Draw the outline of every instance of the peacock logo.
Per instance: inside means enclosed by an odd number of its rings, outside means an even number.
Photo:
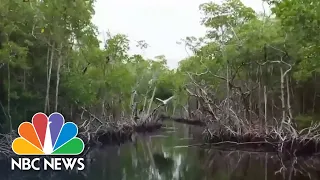
[[[24,122],[19,126],[18,131],[20,136],[13,141],[12,146],[12,150],[18,155],[78,155],[82,153],[84,149],[84,142],[80,138],[76,137],[78,133],[78,128],[75,123],[71,122],[66,122],[62,114],[56,112],[51,114],[48,118],[46,114],[39,112],[34,115],[32,119],[32,123],[28,122]]]

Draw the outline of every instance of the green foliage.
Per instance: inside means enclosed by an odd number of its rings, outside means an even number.
[[[306,128],[310,126],[312,122],[313,120],[314,122],[314,117],[309,115],[298,115],[296,118],[296,122],[297,122],[299,127],[302,128]]]
[[[294,115],[307,113],[313,109],[314,113],[319,113],[319,104],[317,82],[316,77],[319,71],[319,39],[318,28],[320,17],[318,11],[320,5],[318,1],[312,0],[305,1],[287,0],[269,1],[272,7],[273,16],[269,17],[258,15],[250,8],[243,5],[240,0],[226,0],[221,3],[216,3],[212,2],[201,4],[200,9],[204,15],[201,22],[207,27],[207,34],[205,38],[187,38],[185,41],[186,45],[194,52],[194,55],[182,61],[179,66],[177,74],[182,77],[184,85],[197,83],[205,87],[210,91],[214,92],[214,98],[223,99],[226,97],[226,79],[228,78],[232,85],[231,88],[235,87],[240,88],[243,92],[250,93],[250,104],[261,104],[263,86],[267,87],[268,108],[282,103],[279,98],[280,94],[280,66],[284,72],[289,69],[289,65],[292,69],[288,71],[290,91],[290,98],[293,102],[292,107]],[[307,106],[311,101],[314,105]],[[194,79],[189,79],[191,73]],[[311,93],[305,89],[312,89]],[[258,87],[260,85],[260,89],[254,89]]]
[[[299,48],[299,60],[296,73],[295,71],[295,78],[299,80],[305,80],[313,75],[312,72],[319,72],[320,64],[318,58],[320,54],[318,48],[320,44],[320,37],[318,32],[320,20],[320,14],[318,13],[320,6],[319,1],[313,0],[302,1],[294,0],[284,0],[277,2],[273,2],[273,6],[272,10],[274,14],[276,14],[277,18],[281,20],[281,23],[286,32],[290,33],[291,38],[294,38]]]
[[[259,98],[262,93],[253,90],[257,82],[268,89],[268,97],[279,104],[280,84],[280,67],[287,71],[289,63],[292,67],[289,75],[292,99],[297,101],[293,105],[294,112],[304,114],[312,109],[315,113],[320,112],[316,77],[320,69],[319,52],[320,39],[318,28],[320,17],[318,10],[320,6],[319,2],[314,0],[301,1],[295,0],[285,0],[269,1],[274,16],[262,17],[256,14],[251,8],[247,7],[239,0],[227,0],[221,3],[208,2],[200,5],[200,9],[203,13],[202,24],[208,29],[205,37],[187,37],[183,42],[192,50],[193,55],[181,61],[177,70],[169,70],[166,57],[161,55],[151,59],[146,59],[140,55],[129,55],[129,38],[122,34],[108,35],[103,49],[99,47],[100,42],[97,37],[97,28],[92,24],[91,19],[94,12],[93,7],[94,0],[84,1],[47,0],[24,3],[18,0],[4,0],[0,6],[0,101],[3,106],[0,123],[5,127],[9,127],[10,121],[15,127],[23,120],[30,119],[34,112],[43,111],[47,90],[47,81],[50,74],[49,89],[49,112],[54,111],[57,79],[60,79],[58,90],[58,111],[62,111],[67,115],[73,112],[80,113],[79,109],[83,107],[91,109],[98,114],[103,114],[101,109],[105,109],[108,115],[115,114],[115,108],[131,115],[131,103],[134,92],[138,93],[137,100],[139,108],[149,101],[156,86],[155,98],[165,99],[174,95],[174,106],[180,108],[188,103],[188,97],[187,88],[192,88],[196,82],[205,87],[218,98],[225,98],[226,92],[226,78],[243,91],[252,90],[251,99]],[[143,41],[139,41],[137,47],[147,48],[147,44]],[[311,98],[314,103],[313,107],[307,105]],[[305,89],[314,90],[308,93]],[[51,74],[49,73],[52,59]],[[285,63],[276,63],[281,60]],[[252,104],[257,103],[252,100]]]
[[[97,28],[92,24],[91,20],[93,13],[93,0],[85,1],[76,0],[72,1],[55,0],[51,1],[32,1],[25,3],[18,0],[6,0],[0,4],[0,93],[0,101],[4,109],[1,108],[1,123],[4,130],[9,130],[11,122],[14,129],[21,121],[30,120],[33,113],[43,111],[46,94],[47,80],[50,75],[49,87],[49,113],[54,111],[57,79],[60,79],[58,90],[58,110],[67,115],[81,107],[92,109],[105,108],[108,114],[113,113],[112,109],[123,109],[127,114],[131,115],[131,100],[133,89],[139,93],[138,102],[144,101],[144,95],[148,95],[155,85],[159,87],[159,94],[167,96],[168,93],[172,94],[172,81],[167,74],[174,75],[167,69],[165,56],[158,56],[153,60],[146,60],[140,55],[129,56],[129,40],[125,35],[119,34],[114,35],[108,34],[104,49],[100,49],[97,34]],[[147,44],[143,41],[139,41],[141,48],[146,48]],[[50,63],[52,59],[52,66],[50,74]],[[150,79],[156,83],[149,84]],[[99,115],[103,112],[95,112]]]
[[[220,41],[224,41],[228,39],[224,34],[232,33],[228,27],[234,27],[239,26],[243,24],[247,21],[252,19],[256,17],[253,9],[247,7],[239,0],[225,0],[222,4],[218,4],[213,2],[205,3],[200,5],[200,9],[203,11],[205,16],[203,17],[202,22],[205,26],[211,28],[208,35],[211,38],[220,39]]]

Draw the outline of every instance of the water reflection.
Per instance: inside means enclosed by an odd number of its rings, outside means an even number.
[[[160,174],[166,174],[164,173],[172,171],[174,163],[174,160],[172,158],[168,157],[164,157],[165,154],[155,153],[154,152],[153,157],[155,164],[156,168],[158,169]]]
[[[154,134],[150,136],[138,136],[135,143],[128,143],[119,147],[115,146],[96,149],[89,153],[86,170],[78,173],[73,172],[41,173],[34,173],[27,178],[27,173],[11,173],[9,179],[46,179],[44,180],[56,179],[67,180],[75,178],[78,180],[178,180],[211,180],[215,179],[224,180],[252,180],[261,179],[265,180],[290,179],[294,180],[315,179],[320,179],[320,167],[319,160],[314,158],[306,159],[289,159],[281,162],[276,154],[268,153],[260,153],[233,151],[232,152],[209,149],[205,149],[198,147],[175,147],[198,143],[201,136],[194,135],[202,132],[201,129],[197,129],[193,127],[178,124],[174,124],[172,128],[158,134]]]

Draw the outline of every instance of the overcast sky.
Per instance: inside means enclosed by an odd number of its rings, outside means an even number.
[[[175,68],[178,66],[178,62],[188,56],[188,55],[183,46],[176,43],[177,41],[188,36],[202,37],[205,33],[205,28],[199,24],[201,17],[199,9],[199,5],[206,2],[210,2],[207,0],[96,0],[95,9],[95,14],[93,18],[93,23],[98,26],[99,30],[101,33],[99,38],[103,41],[103,33],[109,31],[113,34],[121,33],[127,35],[131,41],[130,48],[130,54],[141,54],[148,58],[153,58],[159,55],[165,55],[168,60],[168,66],[171,68]],[[263,12],[262,0],[241,0],[244,4],[252,8],[258,12]],[[136,45],[138,40],[144,40],[151,46],[143,52]],[[263,5],[267,8],[266,4]]]

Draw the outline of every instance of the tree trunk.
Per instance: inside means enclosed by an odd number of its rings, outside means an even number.
[[[312,110],[314,115],[315,111],[316,99],[317,95],[316,97],[317,93],[317,88],[316,90],[317,86],[317,82],[316,84],[317,80],[316,82],[317,78],[316,74],[315,73],[314,80],[314,92],[313,103],[313,107]]]
[[[272,117],[275,117],[274,110],[275,103],[274,100],[274,93],[272,89],[271,100],[272,101],[271,105],[272,103],[271,112]]]
[[[226,77],[227,81],[227,109],[228,107],[227,114],[227,123],[231,122],[230,121],[230,111],[229,113],[230,109],[230,104],[229,99],[230,101],[229,97],[230,99],[230,94],[229,79],[229,64],[227,60],[227,79]]]
[[[258,86],[258,111],[260,123],[261,132],[262,131],[264,122],[263,123],[262,116],[262,109],[261,104],[262,106],[262,101],[261,94],[262,90],[261,85],[262,87],[261,82],[261,66],[259,66],[258,73],[257,72]]]
[[[26,91],[26,70],[24,69],[23,83],[23,90]],[[26,115],[27,113],[26,114],[27,110],[28,109],[24,109],[24,113],[23,117],[26,119],[27,119]]]
[[[142,111],[145,112],[145,109],[147,101],[147,96],[148,98],[147,94],[146,92],[143,105]]]
[[[284,68],[280,67],[281,79],[281,96],[282,112],[282,119],[280,129],[282,128],[283,122],[284,124],[286,117],[285,117],[286,115],[285,108],[285,104],[284,89],[285,91],[284,86],[284,76],[283,69]]]
[[[264,125],[266,130],[266,133],[268,133],[267,130],[268,132],[268,127],[267,118],[268,120],[267,113],[267,88],[265,84],[264,89],[264,111],[265,121]]]
[[[47,67],[48,69],[47,80],[47,84],[46,93],[45,102],[44,113],[45,113],[49,112],[50,107],[49,106],[49,101],[50,85],[51,77],[52,67],[54,55],[54,48],[55,44],[53,42],[51,49],[51,54],[50,58],[51,59],[47,58],[47,63],[49,67]],[[49,49],[48,51],[50,52]]]
[[[106,111],[105,104],[105,99],[104,97],[101,105],[101,114],[102,118],[105,118],[106,117],[106,113],[105,109]]]
[[[290,95],[289,80],[289,76],[286,76],[286,81],[287,95],[287,104],[289,116],[290,120],[289,118],[289,123],[291,123],[293,117],[292,116],[291,106],[290,99]]]
[[[156,90],[156,86],[155,85],[152,96],[150,100],[149,106],[147,112],[148,116],[152,105],[155,94]]]
[[[10,102],[11,96],[10,98],[11,94],[11,83],[10,68],[10,62],[8,62],[7,66],[7,70],[8,86],[8,90],[7,88],[8,94],[8,101],[7,99],[8,106],[7,110],[9,121],[10,132],[12,132],[13,127],[12,126],[12,122],[10,112]]]
[[[55,102],[55,112],[59,111],[58,110],[58,97],[59,91],[60,75],[60,71],[62,60],[62,53],[61,55],[62,47],[62,43],[60,46],[59,58],[58,59],[57,66],[57,70],[56,74],[57,78],[56,83]]]

